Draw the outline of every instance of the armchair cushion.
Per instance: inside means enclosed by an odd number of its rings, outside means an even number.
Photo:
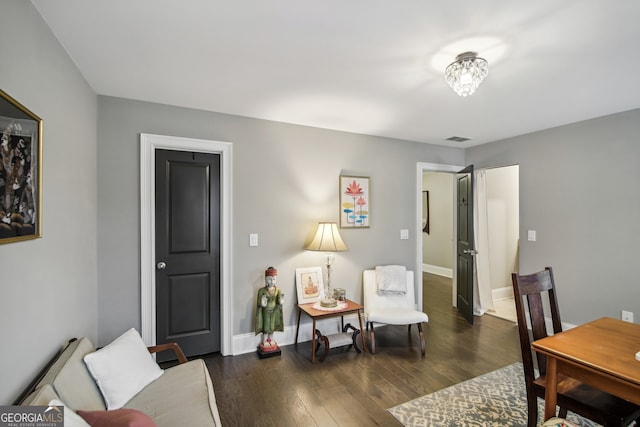
[[[101,394],[83,360],[85,355],[96,350],[87,336],[70,343],[60,358],[51,366],[46,374],[36,387],[38,389],[48,384],[52,386],[60,400],[73,410],[80,408],[87,410],[102,410],[106,408]]]
[[[381,323],[395,325],[405,325],[423,322],[428,322],[428,317],[426,313],[411,309],[411,310],[392,308],[388,309],[382,308],[377,308],[369,311],[368,314],[367,321],[377,323]]]
[[[185,425],[203,427],[212,427],[221,425],[213,387],[207,367],[202,359],[195,359],[186,363],[175,366],[166,370],[164,374],[145,388],[143,393],[138,393],[123,407],[139,410],[150,416],[158,426],[180,426]],[[185,408],[189,413],[188,424],[185,420]],[[166,399],[169,394],[171,399]]]

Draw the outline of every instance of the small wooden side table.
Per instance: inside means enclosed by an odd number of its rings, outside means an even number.
[[[295,344],[297,347],[301,315],[303,312],[311,318],[313,323],[312,336],[311,359],[312,363],[315,363],[316,334],[316,323],[318,319],[340,316],[342,317],[342,327],[344,327],[344,315],[353,313],[357,313],[361,332],[363,351],[366,351],[366,340],[363,328],[361,313],[363,306],[357,303],[347,299],[344,303],[344,305],[334,309],[322,309],[314,308],[315,303],[297,304],[298,311]]]

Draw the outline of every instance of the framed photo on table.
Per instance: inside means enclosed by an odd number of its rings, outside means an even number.
[[[303,304],[316,302],[324,296],[324,290],[322,268],[320,267],[309,267],[305,268],[296,268],[296,283],[298,304]]]
[[[0,89],[0,130],[1,134],[0,149],[0,243],[8,243],[41,237],[42,183],[42,120],[37,116],[6,93]]]

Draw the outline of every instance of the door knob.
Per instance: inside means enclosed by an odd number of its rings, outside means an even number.
[[[157,265],[157,269],[160,270],[164,270],[166,267],[166,263],[164,262],[159,262]]]
[[[477,250],[473,249],[467,249],[463,250],[464,255],[465,254],[468,254],[473,256],[477,254],[478,252]]]

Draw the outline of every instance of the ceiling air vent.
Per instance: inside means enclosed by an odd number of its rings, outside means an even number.
[[[470,138],[461,137],[457,136],[453,136],[446,139],[447,141],[460,142],[465,142],[470,140]]]

